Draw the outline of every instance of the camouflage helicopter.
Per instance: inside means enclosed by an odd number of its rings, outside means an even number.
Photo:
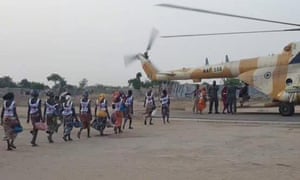
[[[270,56],[252,58],[242,59],[235,61],[227,61],[224,63],[212,65],[206,63],[206,65],[202,67],[192,68],[183,68],[175,70],[163,71],[158,70],[149,59],[148,53],[153,43],[154,39],[158,36],[158,31],[153,29],[147,48],[145,52],[124,57],[126,66],[139,59],[146,74],[149,79],[159,81],[182,80],[192,80],[195,82],[199,82],[203,79],[218,78],[237,78],[267,95],[272,99],[272,103],[265,104],[265,107],[279,107],[279,113],[284,116],[290,116],[294,114],[296,105],[300,104],[300,42],[293,42],[285,46],[282,53]],[[223,13],[174,5],[170,4],[159,4],[159,6],[213,14],[247,19],[259,21],[263,21],[296,26],[300,26],[300,24],[291,23],[269,20],[243,16]],[[253,33],[270,32],[299,31],[300,29],[285,29],[281,30],[253,31],[241,32],[237,32],[206,34],[177,35],[167,36],[160,36],[164,38],[185,37],[196,36],[219,35]]]

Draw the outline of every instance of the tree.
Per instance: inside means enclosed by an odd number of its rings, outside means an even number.
[[[17,87],[17,84],[14,82],[13,81],[11,77],[7,76],[4,76],[0,78],[0,88],[4,88],[6,87],[13,88]]]
[[[64,92],[67,84],[67,81],[62,77],[56,73],[53,73],[47,77],[48,82],[49,81],[53,81],[54,82],[54,86],[52,88],[58,92],[59,93],[63,92],[63,90]]]
[[[42,83],[36,82],[31,82],[31,86],[30,84],[31,88],[32,89],[34,89],[43,90],[50,88]]]
[[[26,79],[22,79],[18,84],[21,88],[31,88],[31,83],[25,78]]]
[[[53,73],[47,77],[48,82],[49,81],[53,81],[54,82],[54,86],[55,86],[59,83],[65,82],[64,78],[62,78],[59,74],[55,73]]]
[[[88,84],[88,80],[85,78],[83,78],[79,83],[79,87],[80,89],[84,89],[87,85]]]
[[[36,82],[31,82],[29,81],[25,78],[26,79],[22,79],[18,84],[19,87],[29,89],[34,89],[43,90],[48,88],[50,88],[42,83]]]

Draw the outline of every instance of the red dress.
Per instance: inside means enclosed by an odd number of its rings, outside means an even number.
[[[206,107],[206,103],[207,99],[206,97],[207,95],[206,90],[204,87],[201,91],[200,97],[198,105],[198,107],[201,114],[202,112]]]

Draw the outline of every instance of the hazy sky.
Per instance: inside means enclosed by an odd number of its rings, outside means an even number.
[[[219,32],[295,28],[295,27],[253,21],[178,10],[154,6],[159,3],[169,3],[229,13],[288,22],[300,23],[300,0],[294,0],[285,1],[279,0],[150,0],[41,0],[0,0],[0,76],[8,75],[12,77],[14,81],[19,81],[24,78],[34,81],[47,83],[46,77],[54,72],[59,74],[66,79],[68,83],[75,85],[83,78],[88,79],[90,85],[96,84],[115,85],[127,85],[127,80],[134,77],[136,73],[142,70],[139,61],[126,69],[123,60],[123,55],[141,52],[145,50],[152,27],[158,28],[160,35],[195,33],[208,33]],[[229,55],[230,60],[237,60],[241,58],[262,56],[274,53],[280,53],[285,45],[293,41],[299,41],[300,32],[290,32],[286,33],[279,33],[208,37],[202,37],[167,39],[157,38],[149,55],[153,63],[163,70],[175,69],[183,67],[194,67],[204,65],[204,60],[207,56],[211,64],[224,61],[225,53]]]

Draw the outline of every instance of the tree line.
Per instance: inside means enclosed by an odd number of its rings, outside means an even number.
[[[37,89],[41,90],[49,88],[50,87],[42,83],[31,81],[25,78],[23,79],[19,82],[14,82],[12,78],[9,76],[2,76],[4,77],[0,77],[0,88],[24,88]]]
[[[39,82],[31,81],[26,78],[22,79],[20,82],[16,82],[9,76],[2,76],[4,77],[0,77],[0,88],[19,88],[32,89],[43,90],[50,89],[50,87],[49,86]],[[60,90],[67,89],[72,89],[77,88],[82,89],[87,86],[88,80],[84,78],[79,82],[79,86],[78,87],[73,85],[67,84],[67,81],[63,77],[56,73],[53,73],[46,77],[46,78],[49,82],[53,82],[54,84],[52,88],[53,89],[62,89]]]
[[[77,92],[86,88],[89,87],[89,89],[96,89],[98,88],[103,89],[106,87],[114,89],[116,87],[110,87],[102,85],[96,84],[98,85],[88,86],[88,80],[84,77],[80,82],[79,80],[78,86],[72,85],[67,83],[66,79],[60,75],[56,73],[53,73],[46,77],[47,81],[54,83],[51,89],[58,93],[65,91],[70,91]],[[2,76],[4,77],[0,77],[0,88],[20,88],[29,89],[46,90],[51,88],[49,86],[39,82],[31,81],[26,78],[22,79],[20,82],[16,82],[9,76]],[[142,81],[141,79],[142,75],[139,71],[136,75],[136,77],[128,80],[128,86],[138,90],[142,88],[147,88],[152,87],[156,85],[159,85],[159,82],[149,81],[150,80]]]

